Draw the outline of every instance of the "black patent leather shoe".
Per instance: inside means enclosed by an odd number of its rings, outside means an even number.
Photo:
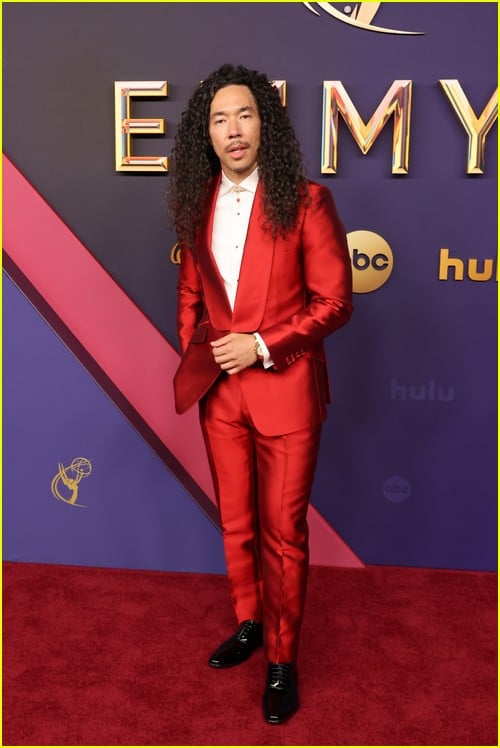
[[[294,663],[283,663],[281,664],[269,664],[268,668],[266,684],[263,700],[263,712],[265,720],[272,724],[279,724],[288,720],[299,709],[299,703],[297,683],[297,675]]]
[[[251,620],[247,620],[242,622],[237,632],[231,637],[220,645],[212,655],[209,660],[209,666],[216,668],[226,668],[235,666],[240,664],[247,660],[256,649],[263,644],[263,633],[262,624]]]

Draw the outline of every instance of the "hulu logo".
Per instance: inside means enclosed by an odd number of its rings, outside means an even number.
[[[390,396],[391,400],[409,401],[425,401],[432,402],[436,401],[443,402],[453,402],[455,397],[455,390],[453,386],[445,386],[439,385],[433,380],[423,384],[400,384],[396,378],[392,378],[390,386]]]
[[[476,258],[470,258],[465,261],[461,259],[450,256],[449,249],[443,247],[440,251],[438,280],[445,281],[450,280],[463,281],[465,276],[465,272],[467,272],[467,278],[473,281],[477,281],[484,282],[493,279],[498,280],[498,270],[496,260],[492,259],[488,259],[480,260]]]

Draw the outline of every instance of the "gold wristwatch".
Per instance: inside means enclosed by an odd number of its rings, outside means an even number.
[[[254,351],[258,361],[263,362],[264,358],[264,355],[260,344],[258,339],[256,337],[255,340]]]

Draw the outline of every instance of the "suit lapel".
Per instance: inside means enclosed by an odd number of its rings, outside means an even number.
[[[200,235],[197,245],[197,254],[203,281],[203,287],[205,299],[205,304],[209,312],[211,323],[215,328],[222,331],[230,329],[232,313],[223,280],[218,269],[211,250],[214,215],[218,192],[221,179],[220,173],[218,178],[214,178],[212,194],[208,196],[204,220],[202,224],[206,227],[200,231]]]
[[[274,241],[270,234],[265,232],[262,227],[265,220],[261,182],[259,181],[251,213],[241,266],[238,286],[232,318],[231,330],[235,332],[251,332],[259,329],[264,313],[267,298],[273,258]]]
[[[224,284],[211,250],[213,226],[215,208],[221,176],[214,180],[212,195],[208,197],[204,223],[205,227],[201,232],[197,245],[198,260],[203,279],[205,302],[213,327],[221,331],[228,330],[244,332],[251,332],[259,329],[264,313],[267,297],[273,259],[274,241],[270,234],[265,232],[262,227],[265,220],[261,183],[259,182],[252,208],[242,260],[234,310],[231,309]]]

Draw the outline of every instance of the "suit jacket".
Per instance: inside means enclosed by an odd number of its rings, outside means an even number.
[[[222,372],[214,360],[209,342],[231,332],[260,333],[270,352],[274,366],[266,370],[259,364],[239,373],[242,390],[256,428],[265,435],[279,435],[310,427],[324,420],[330,395],[323,339],[348,321],[352,311],[351,295],[352,285],[351,264],[344,230],[329,190],[316,183],[309,183],[310,202],[301,208],[297,225],[284,236],[273,237],[263,229],[264,217],[261,181],[255,196],[244,249],[235,303],[232,311],[211,250],[213,219],[220,178],[214,178],[194,252],[182,247],[178,287],[178,307],[177,320],[182,358],[174,379],[176,410],[181,414],[202,397]]]

